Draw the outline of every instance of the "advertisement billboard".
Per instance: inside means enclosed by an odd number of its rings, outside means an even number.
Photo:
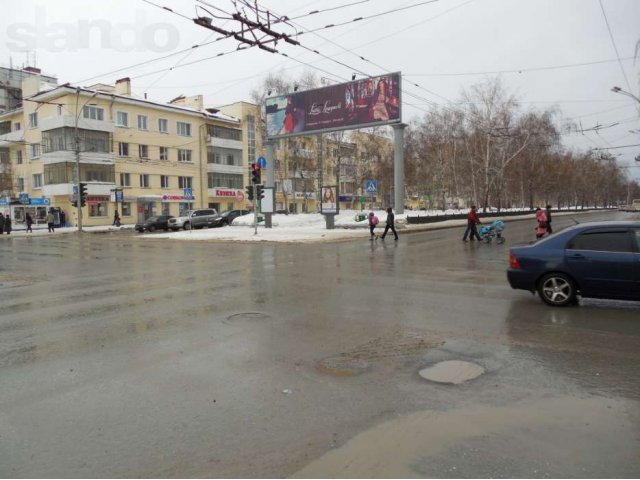
[[[321,186],[321,214],[337,214],[338,210],[337,195],[336,196],[337,186]]]
[[[394,73],[376,77],[372,77],[336,85],[266,99],[265,105],[267,128],[267,137],[271,139],[322,131],[353,129],[401,122],[401,73]]]

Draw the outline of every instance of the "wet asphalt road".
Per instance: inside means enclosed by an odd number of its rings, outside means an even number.
[[[577,308],[552,309],[527,292],[511,290],[505,279],[508,245],[532,238],[534,222],[507,223],[507,245],[462,244],[460,228],[403,235],[398,243],[363,240],[321,244],[256,244],[143,240],[131,233],[92,234],[0,239],[0,477],[640,477],[640,302],[583,301]],[[427,382],[417,372],[441,360],[469,360],[486,368],[486,374],[458,386]],[[630,214],[581,215],[580,219],[630,218]],[[567,217],[554,217],[555,229],[572,223]]]

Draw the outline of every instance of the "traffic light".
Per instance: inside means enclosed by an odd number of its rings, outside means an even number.
[[[251,166],[251,183],[254,184],[260,184],[261,182],[261,171],[260,167],[258,163],[252,163]]]
[[[74,197],[72,202],[72,206],[75,207],[77,207],[77,201],[76,197]]]
[[[249,200],[253,200],[254,198],[253,191],[253,187],[254,186],[250,185],[246,187],[246,189],[247,195]]]
[[[256,191],[257,199],[260,200],[264,198],[264,186],[259,184],[260,185],[256,185]]]
[[[83,207],[86,206],[87,196],[87,190],[88,186],[84,183],[80,183],[79,186],[80,205]]]

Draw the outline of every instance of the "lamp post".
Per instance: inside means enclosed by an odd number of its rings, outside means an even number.
[[[75,146],[75,186],[78,224],[77,222],[78,232],[82,232],[82,210],[81,203],[80,180],[80,141],[78,131],[79,116],[81,115],[83,108],[87,105],[90,100],[98,94],[98,90],[94,92],[84,104],[79,109],[80,87],[76,87],[76,105],[75,126],[74,130]]]
[[[612,92],[621,94],[629,97],[633,99],[637,102],[640,103],[640,98],[639,98],[633,94],[624,90],[617,86],[615,86],[611,88]]]

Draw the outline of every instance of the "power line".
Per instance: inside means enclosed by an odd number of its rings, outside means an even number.
[[[630,56],[628,57],[603,60],[588,62],[568,64],[548,66],[539,67],[519,68],[500,70],[476,72],[441,73],[407,73],[404,75],[414,77],[418,76],[425,77],[461,76],[485,75],[489,75],[511,73],[518,73],[550,70],[571,68],[595,65],[607,63],[631,60],[632,60],[636,57]]]
[[[599,0],[599,2],[609,34],[610,38],[616,54],[619,64],[621,70],[626,83],[629,90],[632,90],[631,86],[621,61],[620,55],[614,38],[612,32],[605,10],[603,5],[602,0]]]

